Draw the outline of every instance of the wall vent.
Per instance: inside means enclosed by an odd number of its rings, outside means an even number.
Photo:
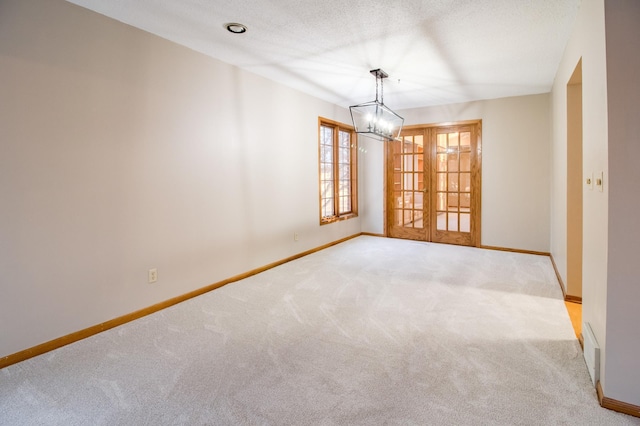
[[[584,350],[583,354],[591,378],[594,385],[595,386],[599,380],[600,366],[600,349],[594,334],[589,323],[583,323],[582,331],[584,342]]]

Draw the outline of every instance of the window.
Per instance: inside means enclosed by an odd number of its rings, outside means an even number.
[[[357,151],[356,147],[357,141],[353,127],[321,118],[319,122],[319,163],[320,205],[320,223],[324,224],[357,216]]]

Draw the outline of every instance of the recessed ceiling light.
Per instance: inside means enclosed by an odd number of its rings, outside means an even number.
[[[225,23],[225,28],[230,32],[236,34],[241,34],[246,32],[248,28],[244,25],[239,23],[227,23],[226,25]]]

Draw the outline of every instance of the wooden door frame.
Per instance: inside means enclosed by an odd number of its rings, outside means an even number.
[[[475,162],[472,162],[472,179],[475,185],[475,189],[473,194],[471,202],[474,207],[474,225],[471,230],[471,242],[470,246],[477,247],[481,247],[481,220],[482,160],[482,119],[475,120],[466,120],[404,126],[403,130],[424,130],[425,140],[428,145],[428,150],[425,146],[425,153],[429,152],[428,161],[425,157],[425,165],[427,163],[429,180],[428,186],[429,204],[430,202],[432,193],[431,176],[431,165],[434,161],[432,151],[432,133],[436,128],[457,127],[467,125],[472,125],[476,126],[476,141]],[[389,215],[393,213],[389,205],[389,180],[388,169],[389,153],[390,147],[385,143],[383,163],[384,194],[383,207],[383,217],[384,235],[389,237]],[[432,241],[432,235],[431,219],[429,219],[429,226],[426,237],[426,241]]]

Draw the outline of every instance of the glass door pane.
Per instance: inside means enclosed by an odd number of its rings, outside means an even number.
[[[472,169],[474,159],[473,150],[476,145],[475,134],[473,126],[451,126],[434,129],[435,133],[433,139],[435,146],[433,153],[436,162],[434,174],[434,183],[432,222],[435,226],[432,235],[431,241],[470,245],[474,239],[472,233],[474,214],[480,212],[474,212],[472,208],[472,195],[475,191]]]
[[[388,226],[390,236],[422,240],[427,240],[428,214],[426,208],[428,201],[426,194],[428,190],[428,177],[425,158],[425,141],[424,130],[418,131],[404,131],[401,140],[390,143],[388,147],[388,163],[392,169],[388,174],[391,178],[391,201],[388,205],[391,209]]]

